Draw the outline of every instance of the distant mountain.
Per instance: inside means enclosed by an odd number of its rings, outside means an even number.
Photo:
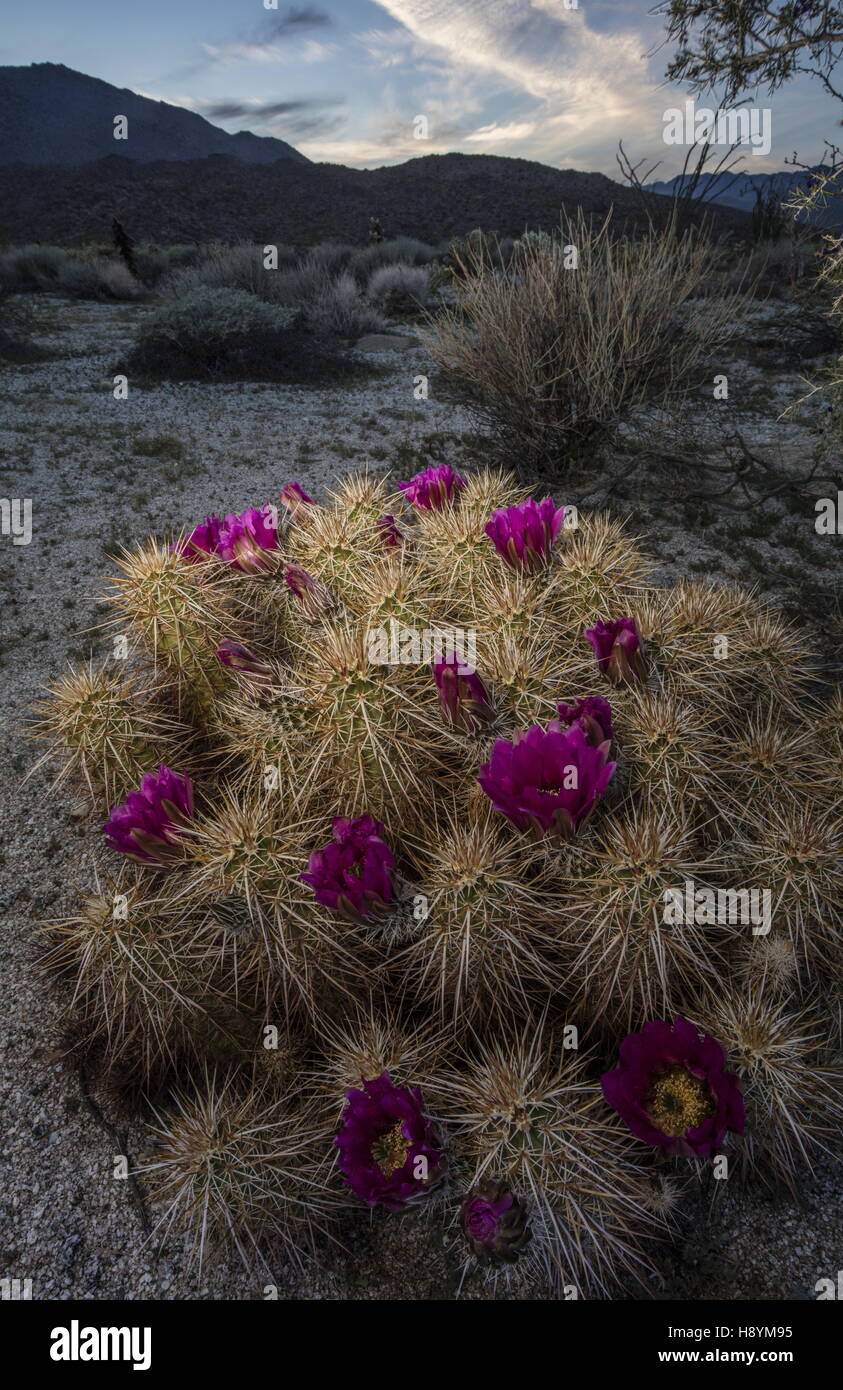
[[[70,244],[109,238],[111,218],[116,215],[134,239],[161,243],[244,239],[304,246],[331,238],[358,244],[366,239],[370,216],[378,216],[386,236],[411,235],[434,244],[476,228],[517,236],[526,228],[557,229],[562,211],[605,217],[611,209],[616,227],[639,225],[647,218],[640,197],[602,174],[557,169],[523,159],[455,153],[420,157],[399,165],[368,170],[282,160],[258,167],[230,158],[140,164],[115,156],[77,167],[0,165],[0,236],[10,243],[37,240]],[[749,223],[740,210],[700,208],[699,215],[741,233]],[[670,209],[664,198],[644,195],[648,213],[658,222]]]
[[[751,213],[759,195],[765,199],[771,192],[781,202],[787,202],[797,188],[804,185],[811,171],[788,170],[769,174],[703,174],[699,181],[694,196],[717,204]],[[821,228],[843,228],[843,199],[829,199],[828,207],[816,209],[811,219],[811,224]],[[646,185],[647,192],[670,197],[687,185],[692,175],[680,175],[668,181],[656,181]]]
[[[58,64],[40,62],[26,67],[0,66],[0,164],[16,162],[37,165],[79,165],[115,154],[137,162],[198,160],[213,155],[230,155],[249,163],[267,164],[280,159],[306,165],[307,158],[284,141],[244,131],[231,135],[189,110],[141,96]],[[120,114],[128,119],[128,139],[114,139],[114,118]]]

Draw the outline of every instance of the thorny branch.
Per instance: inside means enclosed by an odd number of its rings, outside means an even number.
[[[688,501],[715,501],[725,508],[738,512],[750,512],[776,497],[789,497],[796,504],[803,502],[806,488],[822,486],[832,492],[843,491],[843,476],[820,472],[823,462],[822,456],[815,456],[811,469],[801,477],[786,476],[770,461],[761,457],[750,448],[740,431],[735,430],[720,440],[725,462],[717,464],[696,451],[694,461],[701,471],[725,483],[721,488],[705,488],[684,493]],[[640,468],[640,458],[636,455],[628,467],[614,473],[602,497],[594,505],[601,506],[615,494],[620,484]],[[658,448],[648,451],[651,458],[688,468],[688,449],[685,445],[680,453],[676,448]]]

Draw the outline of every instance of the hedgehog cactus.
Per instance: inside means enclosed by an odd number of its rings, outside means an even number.
[[[127,1059],[171,1095],[157,1122],[159,1157],[150,1170],[174,1220],[252,1252],[282,1234],[295,1250],[351,1203],[391,1212],[422,1208],[452,1231],[462,1258],[501,1278],[515,1267],[586,1296],[646,1275],[684,1192],[706,1164],[725,1156],[736,1182],[759,1171],[792,1183],[842,1115],[831,1039],[840,966],[840,694],[823,706],[807,642],[748,592],[696,581],[653,588],[646,559],[616,520],[524,496],[514,479],[494,470],[462,475],[442,465],[392,489],[368,475],[344,479],[321,505],[292,483],[281,491],[282,525],[267,507],[207,520],[179,538],[122,555],[112,605],[134,640],[124,674],[73,672],[55,685],[37,729],[102,798],[104,861],[124,857],[118,886],[87,900],[79,919],[55,927],[52,965],[71,980],[76,1023],[113,1072]],[[276,1066],[264,1038],[284,1034]]]

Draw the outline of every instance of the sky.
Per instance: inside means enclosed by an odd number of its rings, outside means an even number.
[[[668,178],[681,170],[685,149],[664,142],[665,111],[686,101],[687,92],[662,82],[670,51],[663,46],[662,20],[648,13],[648,0],[298,0],[143,0],[143,4],[117,5],[111,0],[43,0],[26,6],[4,1],[0,64],[54,61],[142,94],[189,108],[230,132],[246,129],[287,140],[312,160],[369,168],[448,151],[512,156],[619,177],[616,158],[619,139],[634,162],[660,163],[653,177]],[[746,152],[742,165],[749,174],[781,169],[795,151],[806,164],[821,159],[824,139],[839,135],[840,106],[809,78],[799,78],[772,96],[757,92],[751,104],[770,110],[770,154]],[[696,106],[717,104],[705,97]]]

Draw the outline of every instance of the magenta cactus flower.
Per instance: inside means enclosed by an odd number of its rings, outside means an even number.
[[[227,515],[220,529],[217,546],[221,558],[235,569],[248,573],[262,573],[274,568],[273,552],[278,551],[277,529],[270,509],[249,508],[238,516],[231,514]]]
[[[394,514],[386,514],[377,521],[377,527],[385,548],[398,548],[404,544],[404,536],[396,524]]]
[[[388,1071],[384,1071],[379,1077],[362,1081],[362,1089],[348,1089],[340,1129],[334,1141],[339,1150],[338,1166],[354,1195],[372,1207],[382,1205],[392,1212],[398,1212],[427,1193],[441,1172],[442,1156],[440,1141],[423,1111],[423,1097],[419,1088],[412,1089],[394,1084]]]
[[[304,490],[298,482],[292,481],[286,484],[279,494],[281,502],[290,512],[293,517],[300,513],[308,507],[314,504],[313,500]]]
[[[460,1225],[473,1254],[481,1263],[514,1262],[531,1239],[531,1233],[527,1224],[526,1206],[513,1193],[505,1181],[492,1178],[483,1178],[463,1201],[460,1212]]]
[[[316,622],[327,614],[333,606],[329,593],[321,583],[315,579],[303,568],[295,564],[287,564],[284,571],[284,579],[290,591],[297,601],[305,618],[310,622]]]
[[[231,639],[223,639],[216,649],[216,654],[221,663],[231,670],[247,684],[259,688],[268,688],[274,684],[274,674],[271,666],[239,643]]]
[[[418,472],[410,481],[397,483],[398,488],[412,505],[421,510],[441,510],[451,501],[456,493],[465,487],[465,480],[452,469],[450,465],[440,465]]]
[[[317,901],[339,916],[358,924],[386,911],[394,896],[392,877],[394,858],[391,850],[383,838],[384,825],[368,815],[352,819],[340,817],[333,820],[334,840],[309,856],[308,870],[300,875],[301,880],[312,887]]]
[[[173,547],[183,558],[192,563],[200,562],[217,553],[218,542],[222,522],[215,514],[205,518],[204,522],[198,525],[182,540]]]
[[[552,547],[563,525],[566,507],[558,507],[549,495],[540,502],[530,498],[517,505],[494,511],[485,528],[485,534],[490,538],[501,557],[512,568],[534,572],[543,568],[548,561]]]
[[[467,731],[477,728],[481,724],[489,721],[494,716],[487,691],[478,673],[467,671],[457,652],[452,652],[433,663],[432,669],[441,704],[447,719],[457,728]]]
[[[481,768],[478,779],[482,788],[494,805],[520,829],[537,837],[570,838],[591,813],[597,801],[604,794],[617,765],[607,761],[609,746],[605,740],[599,747],[592,746],[583,728],[577,723],[564,730],[558,720],[552,720],[545,731],[540,725],[515,734],[513,741],[497,740],[493,746],[490,761]]]
[[[619,619],[597,622],[595,626],[585,631],[584,636],[593,648],[601,674],[615,684],[630,683],[646,680],[647,672],[643,652],[641,636],[634,618],[624,617]]]
[[[109,846],[143,864],[158,867],[168,865],[183,855],[184,846],[181,834],[193,815],[193,796],[191,780],[187,775],[181,775],[161,764],[157,773],[144,774],[139,790],[130,792],[124,803],[113,809],[103,831]]]
[[[571,703],[558,703],[557,708],[558,718],[563,727],[569,727],[576,723],[582,728],[591,746],[598,747],[607,740],[610,745],[613,738],[612,714],[609,702],[601,696],[590,696]]]
[[[745,1109],[739,1076],[727,1071],[724,1049],[709,1034],[701,1037],[695,1025],[678,1016],[672,1025],[667,1021],[651,1021],[639,1032],[629,1034],[620,1045],[618,1067],[600,1077],[605,1100],[618,1113],[635,1136],[666,1153],[685,1156],[708,1157],[718,1149],[728,1129],[742,1135],[745,1127]]]

